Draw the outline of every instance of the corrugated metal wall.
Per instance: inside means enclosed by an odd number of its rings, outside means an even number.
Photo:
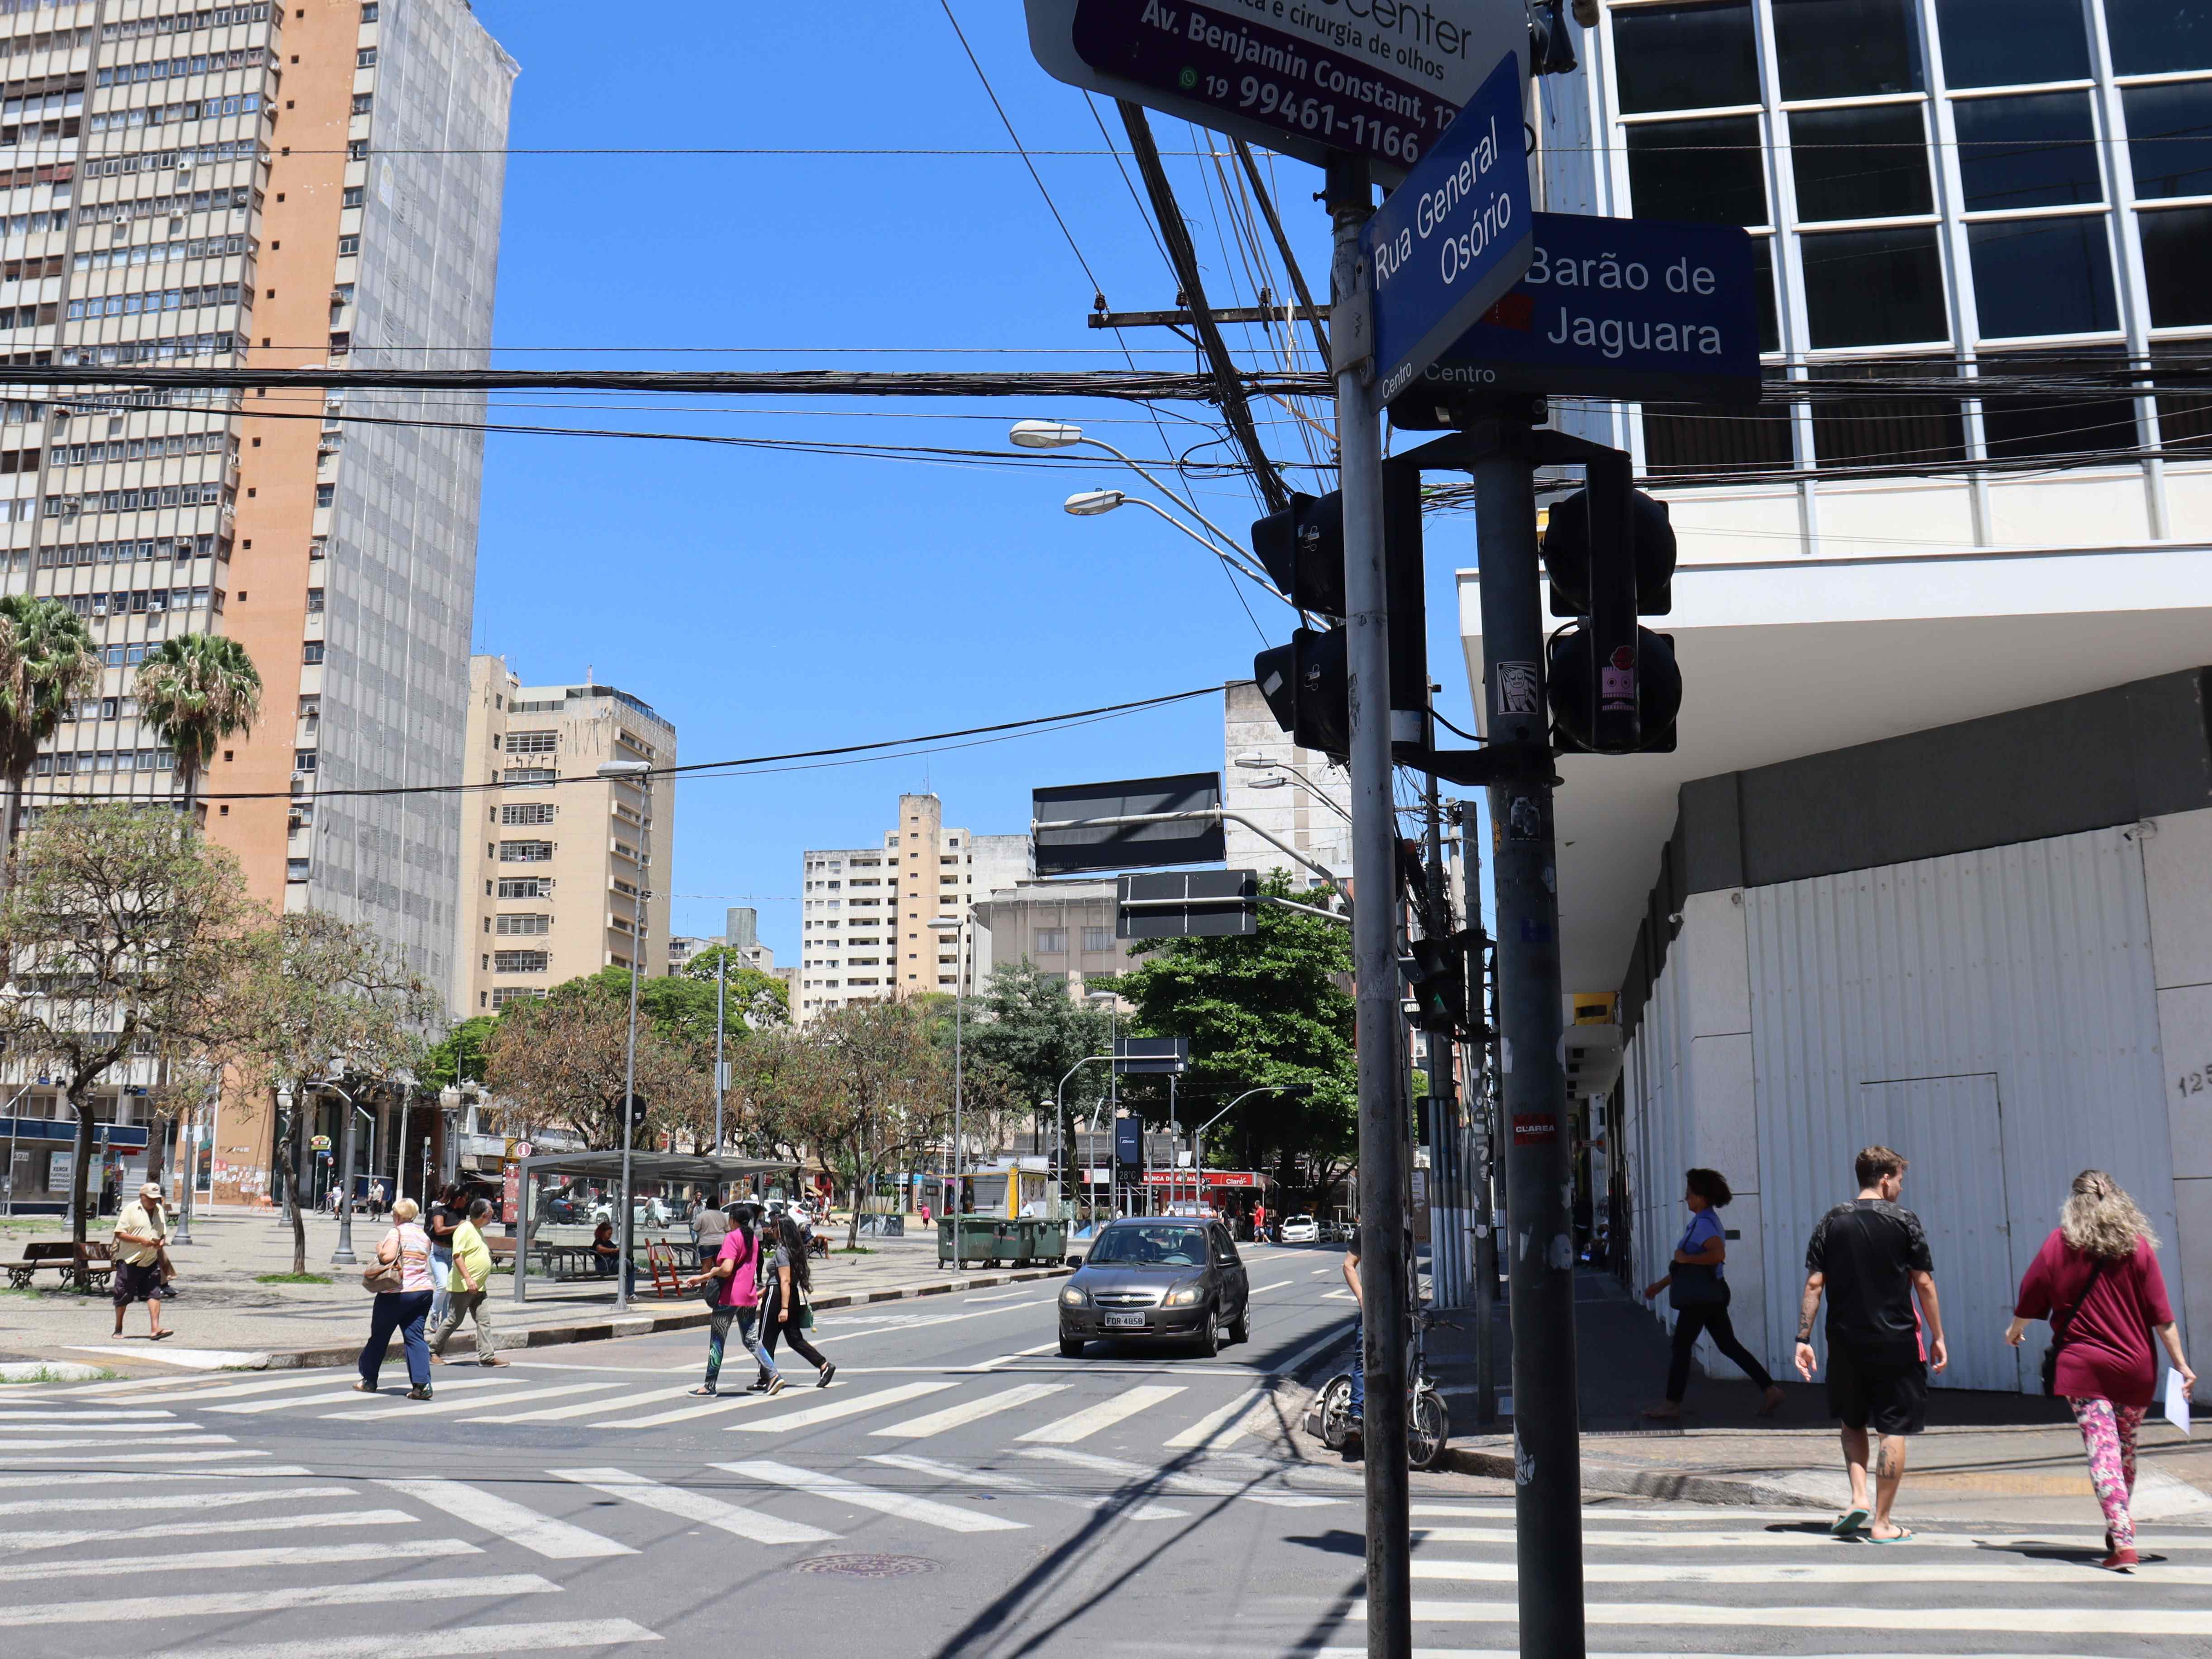
[[[1781,1371],[1796,1322],[1803,1243],[1821,1212],[1853,1194],[1852,1156],[1868,1140],[1884,1140],[1913,1161],[1903,1200],[1929,1224],[1951,1356],[1950,1387],[2036,1388],[2040,1332],[2017,1358],[2001,1344],[2014,1285],[2051,1227],[2072,1175],[2091,1164],[2112,1170],[2168,1242],[2160,1257],[2179,1305],[2168,1137],[2142,863],[2134,830],[2106,830],[1746,890],[1759,1139],[1766,1240],[1767,1364]]]

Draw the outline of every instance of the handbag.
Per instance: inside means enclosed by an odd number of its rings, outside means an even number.
[[[1726,1305],[1729,1299],[1729,1289],[1717,1266],[1709,1264],[1680,1263],[1671,1267],[1668,1290],[1670,1307],[1675,1310]]]
[[[2054,1310],[2050,1321],[2052,1333],[2051,1340],[2045,1349],[2041,1360],[2041,1379],[2043,1393],[2049,1397],[2057,1395],[2056,1370],[2060,1352],[2064,1346],[2074,1319],[2094,1290],[2106,1264],[2101,1257],[2094,1260],[2092,1273],[2080,1297],[2066,1313],[2063,1323]]]
[[[404,1285],[404,1271],[399,1261],[396,1259],[391,1262],[374,1261],[362,1271],[362,1280],[363,1288],[373,1295],[400,1291]]]

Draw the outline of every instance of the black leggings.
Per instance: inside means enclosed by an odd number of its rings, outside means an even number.
[[[787,1323],[781,1320],[781,1283],[775,1282],[771,1285],[763,1309],[764,1317],[762,1340],[763,1346],[772,1358],[780,1337],[787,1339],[790,1349],[819,1370],[830,1363],[809,1341],[804,1329],[797,1322],[796,1311],[793,1322]]]
[[[1674,1327],[1666,1398],[1678,1405],[1685,1397],[1694,1346],[1699,1334],[1711,1334],[1717,1347],[1763,1390],[1773,1387],[1773,1378],[1735,1335],[1726,1302],[1679,1309]]]

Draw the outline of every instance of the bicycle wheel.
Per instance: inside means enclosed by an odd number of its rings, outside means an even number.
[[[1319,1402],[1319,1424],[1322,1441],[1333,1450],[1342,1450],[1351,1437],[1350,1377],[1340,1374],[1324,1385]]]
[[[1408,1462],[1413,1468],[1424,1470],[1432,1468],[1442,1456],[1449,1437],[1449,1415],[1439,1395],[1431,1386],[1418,1383],[1411,1396],[1407,1428]]]

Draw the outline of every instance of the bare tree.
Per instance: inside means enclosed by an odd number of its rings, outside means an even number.
[[[818,1081],[805,1098],[796,1127],[824,1173],[852,1182],[854,1210],[847,1248],[856,1248],[862,1202],[881,1170],[899,1166],[938,1141],[949,1109],[949,1088],[942,1055],[933,1042],[922,1012],[903,1003],[859,1004],[825,1013],[805,1030]]]
[[[591,1147],[604,1148],[621,1146],[629,1024],[627,1002],[594,978],[570,981],[542,1000],[508,1007],[484,1048],[485,1085],[506,1103],[504,1127],[560,1127],[580,1134]],[[650,1111],[636,1145],[661,1133],[696,1128],[702,1114],[711,1118],[711,1080],[707,1066],[690,1045],[641,1022],[637,1039],[636,1085]]]

